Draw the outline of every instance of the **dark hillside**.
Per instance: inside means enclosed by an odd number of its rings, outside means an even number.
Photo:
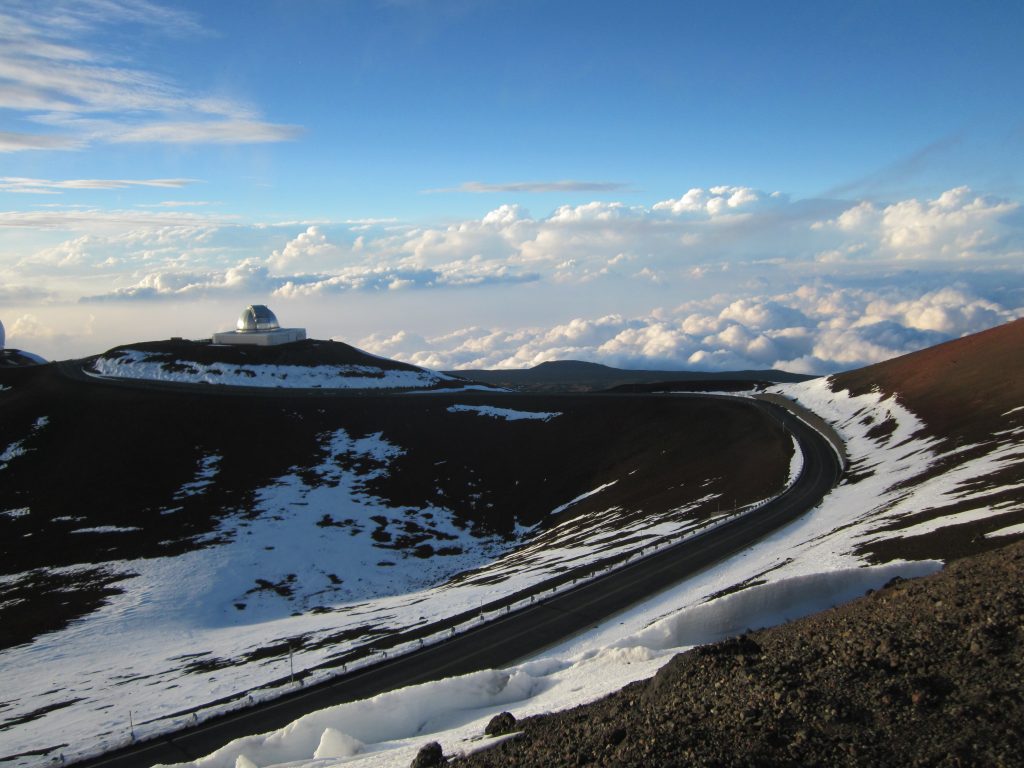
[[[168,389],[68,379],[51,365],[3,372],[0,381],[10,388],[0,392],[0,449],[16,445],[21,453],[5,464],[0,503],[0,572],[24,576],[8,585],[2,598],[37,596],[25,603],[3,602],[0,618],[7,643],[20,641],[93,608],[118,578],[103,563],[176,554],[213,543],[207,538],[223,517],[253,508],[254,494],[289,472],[306,472],[315,483],[326,436],[340,429],[357,438],[376,434],[401,449],[387,474],[368,483],[368,490],[394,508],[418,511],[432,505],[452,510],[457,524],[477,535],[511,535],[515,526],[550,526],[576,515],[619,505],[623,514],[663,514],[699,499],[715,496],[742,504],[772,495],[786,479],[791,448],[788,436],[744,403],[651,397],[510,395],[479,393],[423,395],[311,396],[279,390],[271,394],[238,393],[224,387]],[[381,553],[404,557],[445,550],[444,538],[411,520],[379,519],[371,532]],[[449,410],[455,402],[561,414],[552,419],[511,421]],[[207,457],[218,456],[216,480],[200,493],[184,492]],[[95,566],[78,578],[57,579],[36,569],[73,565]],[[554,516],[550,510],[613,480],[615,486]],[[364,530],[367,522],[330,519],[321,524]],[[692,513],[699,517],[713,513],[717,504]]]
[[[722,372],[625,370],[583,361],[551,361],[523,370],[461,370],[448,373],[488,384],[523,391],[550,392],[585,391],[600,391],[640,384],[654,384],[662,382],[697,382],[724,381],[788,383],[806,380],[813,377],[779,371],[746,371]]]

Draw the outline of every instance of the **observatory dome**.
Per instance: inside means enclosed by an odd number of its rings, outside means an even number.
[[[280,328],[278,321],[274,313],[266,305],[250,305],[243,310],[236,324],[237,330],[241,332],[275,331]]]
[[[3,349],[5,346],[5,333],[3,324],[0,321],[0,349]]]

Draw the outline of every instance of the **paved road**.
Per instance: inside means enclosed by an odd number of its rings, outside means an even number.
[[[842,472],[836,453],[819,434],[778,405],[757,400],[742,400],[768,417],[781,421],[798,440],[804,455],[804,468],[798,481],[782,496],[750,514],[529,607],[501,617],[444,642],[320,684],[253,709],[225,715],[191,729],[142,743],[81,764],[89,767],[126,768],[191,760],[216,750],[234,738],[279,728],[308,712],[340,703],[361,699],[396,688],[490,668],[501,668],[592,627],[630,606],[672,586],[715,563],[747,548],[759,539],[812,509],[838,481]]]

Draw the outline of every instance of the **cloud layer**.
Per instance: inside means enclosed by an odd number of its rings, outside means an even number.
[[[519,367],[559,358],[579,358],[628,367],[722,369],[778,367],[815,374],[862,365],[1013,319],[1024,305],[1024,218],[1019,204],[956,187],[932,198],[888,202],[799,200],[742,186],[716,186],[644,206],[608,201],[559,206],[543,218],[516,205],[502,205],[479,217],[442,226],[417,226],[389,219],[252,225],[195,210],[173,211],[162,205],[128,211],[104,211],[62,206],[0,213],[0,228],[74,234],[22,257],[0,273],[5,283],[45,290],[52,299],[112,306],[158,301],[262,302],[326,305],[344,295],[390,296],[388,310],[401,316],[403,307],[415,307],[415,323],[384,322],[390,330],[359,339],[369,349],[432,367]],[[8,179],[5,183],[45,189],[82,185],[99,189],[138,184],[174,188],[189,180],[66,180]],[[431,310],[467,306],[473,296],[472,327],[433,322]]]
[[[677,369],[716,371],[772,368],[811,374],[823,374],[877,362],[968,333],[979,331],[1015,318],[1018,314],[957,286],[921,294],[909,290],[867,291],[824,286],[801,286],[791,294],[696,302],[644,317],[609,315],[592,319],[580,318],[549,328],[487,329],[473,326],[427,339],[408,330],[389,335],[374,334],[358,341],[359,345],[373,352],[437,369],[530,367],[549,360],[580,359],[626,368]]]

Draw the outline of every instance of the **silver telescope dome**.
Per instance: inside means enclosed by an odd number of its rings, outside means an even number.
[[[5,333],[3,324],[0,321],[0,349],[3,349],[5,345]]]
[[[274,313],[264,305],[250,305],[243,310],[237,322],[236,327],[239,332],[271,331],[280,329],[278,321]]]

